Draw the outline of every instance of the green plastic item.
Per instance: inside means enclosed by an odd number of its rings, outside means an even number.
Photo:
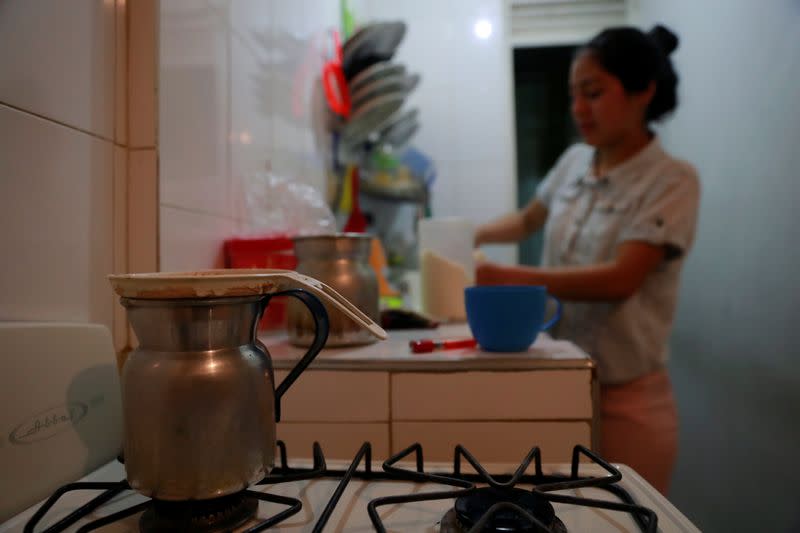
[[[352,9],[350,8],[348,0],[340,0],[341,18],[341,25],[342,41],[345,41],[353,34],[355,26],[355,18]]]

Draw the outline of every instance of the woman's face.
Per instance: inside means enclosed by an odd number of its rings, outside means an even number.
[[[654,86],[643,92],[628,93],[618,78],[604,70],[590,52],[584,51],[575,58],[571,67],[569,86],[572,100],[571,111],[577,127],[586,143],[596,147],[608,147],[624,142],[628,135],[641,133],[646,127],[644,118],[647,106],[652,97]]]

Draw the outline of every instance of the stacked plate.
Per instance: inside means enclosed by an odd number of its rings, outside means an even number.
[[[391,61],[406,32],[406,25],[402,22],[380,22],[364,26],[351,36],[342,46],[342,67],[349,91],[351,105],[349,117],[338,123],[339,140],[337,157],[343,163],[361,164],[369,159],[373,150],[388,148],[396,152],[403,148],[419,128],[418,113],[416,109],[404,111],[403,107],[409,95],[419,83],[420,75],[408,73],[405,66]]]

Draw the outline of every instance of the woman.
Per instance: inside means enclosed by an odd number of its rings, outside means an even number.
[[[545,284],[550,292],[564,300],[564,313],[555,334],[578,344],[595,358],[601,387],[601,422],[600,453],[610,460],[630,465],[666,495],[677,450],[677,416],[666,366],[667,342],[673,319],[682,264],[693,242],[699,201],[699,184],[693,167],[666,154],[649,125],[675,110],[677,78],[668,55],[677,47],[677,37],[661,25],[646,34],[634,28],[615,28],[602,31],[577,53],[570,70],[571,112],[585,143],[572,146],[562,156],[538,188],[534,199],[524,209],[478,228],[475,244],[517,241],[543,227],[545,238],[541,268],[483,263],[477,266],[477,284]]]

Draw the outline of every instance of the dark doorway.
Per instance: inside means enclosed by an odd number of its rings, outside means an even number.
[[[564,150],[579,139],[569,112],[568,78],[570,65],[576,46],[554,46],[553,47],[519,48],[514,50],[514,62],[518,200],[518,207],[526,205],[534,195],[536,188]],[[519,244],[519,263],[529,265],[539,265],[542,246],[542,234],[539,232]]]

